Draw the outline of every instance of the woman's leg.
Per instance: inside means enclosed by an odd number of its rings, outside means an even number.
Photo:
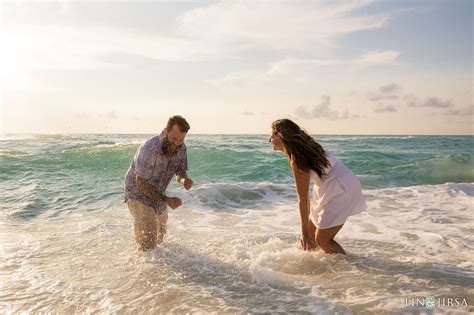
[[[320,229],[322,228],[317,229],[316,234],[316,242],[321,248],[327,254],[337,253],[346,254],[344,250],[334,239],[336,235],[343,226],[343,224],[341,225],[325,229]]]
[[[313,239],[315,245],[317,245],[316,240],[316,235],[317,229],[312,220],[311,219],[311,215],[308,219],[309,225],[309,234]],[[308,208],[311,212],[311,199],[309,191],[308,194]],[[313,249],[317,247],[315,246],[311,248]],[[302,246],[303,248],[303,243]]]
[[[316,237],[317,229],[315,225],[314,224],[310,218],[309,220],[309,232],[311,236],[312,236],[315,243],[317,245],[316,241]]]

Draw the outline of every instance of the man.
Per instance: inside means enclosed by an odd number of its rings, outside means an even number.
[[[166,196],[165,191],[173,176],[176,175],[177,182],[184,186],[187,191],[192,187],[193,182],[187,175],[187,154],[184,139],[190,127],[186,120],[180,116],[172,116],[161,134],[145,141],[138,149],[125,176],[125,200],[134,219],[134,229],[135,239],[140,249],[145,251],[154,248],[157,243],[161,243],[166,232],[167,212],[167,205],[174,210],[183,203],[179,198]]]

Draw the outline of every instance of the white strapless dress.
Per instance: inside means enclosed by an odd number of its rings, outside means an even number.
[[[336,159],[333,155],[326,151],[328,159],[331,165],[325,170],[327,175],[322,181],[319,177],[312,169],[310,173],[311,180],[314,186],[313,190],[314,200],[310,212],[310,218],[317,228],[325,229],[343,224],[349,216],[357,214],[368,208],[364,198],[359,180],[342,162]]]

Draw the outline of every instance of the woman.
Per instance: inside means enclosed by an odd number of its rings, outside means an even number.
[[[335,158],[295,123],[288,119],[282,119],[272,122],[272,134],[270,140],[274,150],[281,151],[288,157],[289,164],[293,174],[296,186],[301,222],[301,235],[300,240],[303,250],[309,250],[315,247],[317,243],[326,254],[336,253],[346,254],[344,250],[334,239],[334,238],[346,221],[347,217],[364,211],[367,207],[365,200],[362,194],[360,182],[354,174],[340,161]],[[314,206],[310,207],[309,187],[311,181],[314,185]]]

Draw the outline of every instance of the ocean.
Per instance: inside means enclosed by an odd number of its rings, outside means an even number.
[[[208,313],[360,313],[369,314],[392,313],[473,313],[474,293],[474,136],[315,136],[316,140],[348,166],[360,179],[369,208],[363,213],[350,217],[336,238],[349,255],[324,255],[320,249],[305,253],[299,246],[300,223],[293,180],[285,157],[271,149],[267,135],[187,135],[186,144],[188,149],[189,175],[194,181],[194,187],[188,192],[172,181],[166,194],[183,198],[183,207],[169,211],[168,230],[164,243],[149,253],[138,252],[133,241],[132,220],[123,198],[124,175],[139,144],[153,135],[1,135],[0,142],[0,313]],[[423,302],[434,299],[439,305]]]

